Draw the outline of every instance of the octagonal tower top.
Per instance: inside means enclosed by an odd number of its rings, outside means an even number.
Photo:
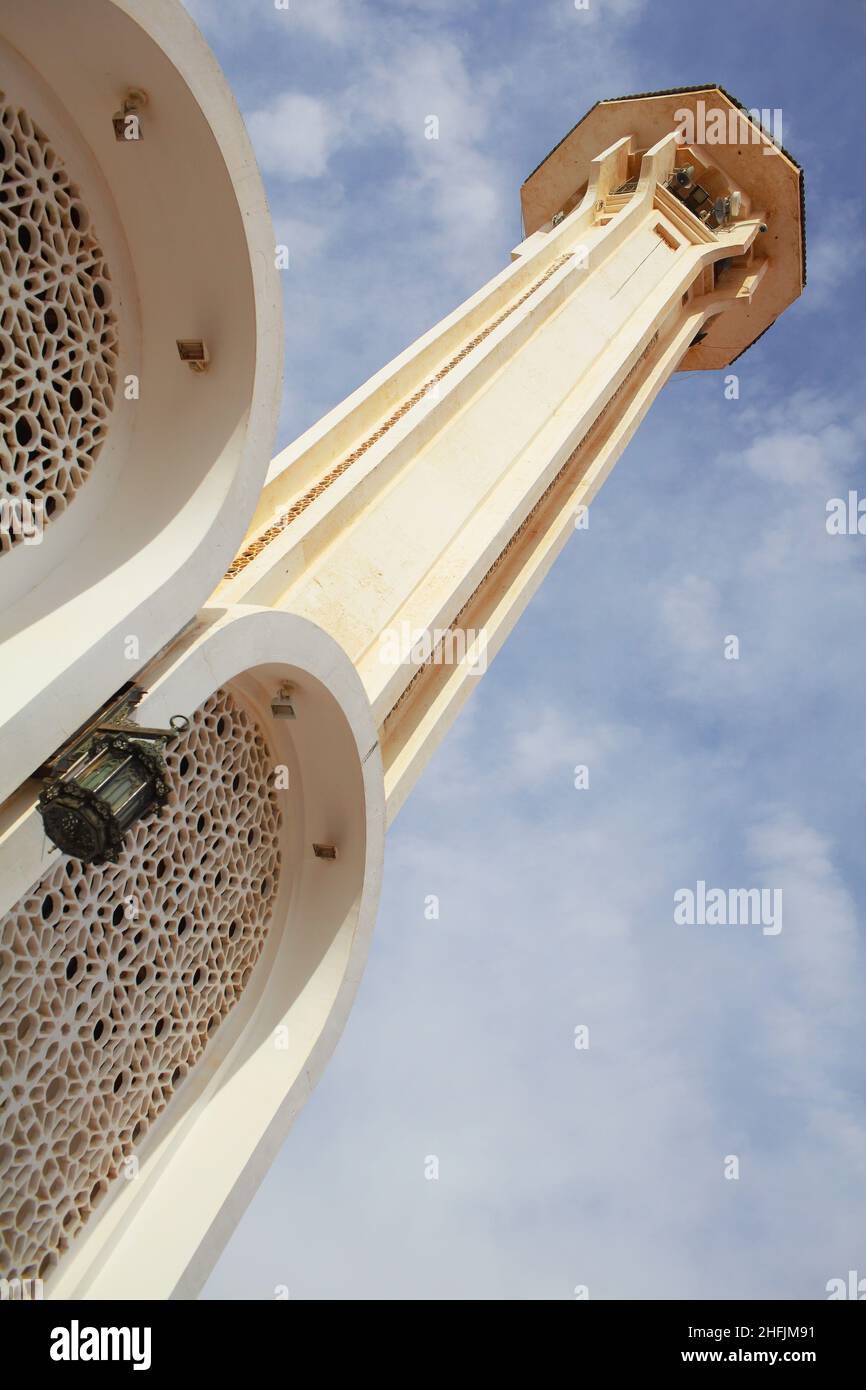
[[[723,205],[728,221],[745,214],[760,214],[766,229],[757,240],[752,257],[762,277],[757,292],[740,300],[710,322],[705,335],[691,346],[680,364],[680,370],[717,369],[729,365],[760,337],[806,285],[803,170],[780,144],[780,112],[750,111],[718,85],[710,84],[598,101],[527,178],[520,191],[526,237],[574,208],[585,194],[592,159],[630,134],[636,173],[641,154],[673,130],[679,141],[676,190],[688,212],[712,230],[716,222],[713,209]]]

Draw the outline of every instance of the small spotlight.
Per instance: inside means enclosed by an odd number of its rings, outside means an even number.
[[[337,851],[335,846],[314,843],[312,847],[315,856],[320,859],[333,860],[337,860]]]
[[[281,719],[296,719],[296,714],[291,700],[293,687],[288,684],[283,684],[274,698],[271,702],[271,711],[274,718]]]
[[[112,118],[115,136],[117,142],[129,142],[138,141],[142,138],[141,123],[140,119],[141,111],[148,101],[147,93],[141,89],[132,89],[127,92],[120,110],[114,113]]]
[[[207,370],[210,360],[208,351],[203,341],[199,340],[177,340],[177,347],[180,360],[190,366],[191,370],[198,372],[203,372]]]

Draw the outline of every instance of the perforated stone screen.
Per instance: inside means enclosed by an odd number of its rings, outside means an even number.
[[[7,102],[0,91],[0,556],[22,541],[41,535],[43,527],[67,507],[90,473],[104,443],[115,393],[118,341],[116,316],[111,307],[111,278],[84,200],[46,137],[25,111]]]
[[[120,863],[94,868],[64,859],[0,921],[0,1277],[45,1277],[87,1219],[241,995],[264,946],[280,870],[281,817],[268,747],[251,717],[229,692],[219,690],[198,710],[168,759],[174,791],[160,816],[135,827]]]

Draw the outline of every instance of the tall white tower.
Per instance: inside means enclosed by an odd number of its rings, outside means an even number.
[[[23,7],[1,0],[4,179],[13,196],[0,214],[5,245],[2,330],[4,482],[32,501],[57,496],[38,526],[10,528],[0,563],[5,603],[0,901],[0,1275],[43,1278],[52,1296],[194,1296],[332,1051],[353,1002],[375,918],[386,827],[671,372],[729,365],[802,290],[801,171],[717,86],[598,103],[529,178],[522,191],[526,237],[506,269],[267,466],[275,417],[280,345],[272,235],[251,155],[230,98],[190,21],[170,0],[86,0],[74,10],[48,0]],[[114,69],[93,61],[95,29]]]

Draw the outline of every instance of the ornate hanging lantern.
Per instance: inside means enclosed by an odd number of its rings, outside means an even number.
[[[72,739],[41,772],[47,782],[36,803],[48,837],[65,855],[93,865],[116,861],[122,851],[125,838],[132,825],[159,810],[169,797],[169,780],[164,758],[165,748],[189,726],[185,716],[172,716],[170,730],[148,729],[126,721],[143,693],[135,686]]]

